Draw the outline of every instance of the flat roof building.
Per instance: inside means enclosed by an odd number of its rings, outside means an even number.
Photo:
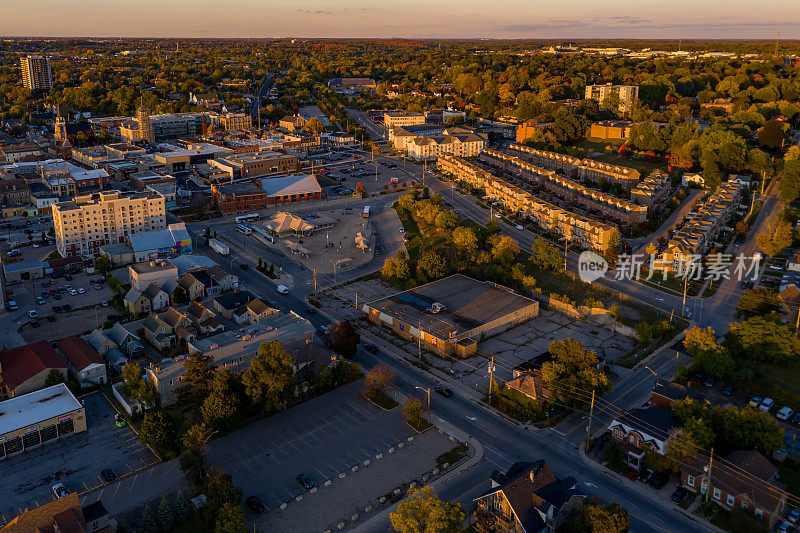
[[[298,169],[298,156],[270,151],[261,151],[236,154],[218,158],[210,161],[210,165],[226,173],[230,178],[240,178],[257,177],[275,173],[293,171]]]
[[[0,459],[19,454],[47,443],[87,429],[87,424],[84,407],[70,391],[65,384],[62,383],[0,402]]]
[[[490,336],[525,322],[538,315],[539,305],[537,301],[517,294],[508,288],[494,283],[481,281],[459,274],[453,275],[364,305],[362,309],[371,322],[389,327],[396,333],[407,338],[420,338],[427,348],[438,353],[466,356],[477,351],[477,343],[481,336]]]
[[[384,114],[384,125],[390,128],[399,126],[402,127],[423,124],[425,123],[425,116],[423,113],[399,110],[397,111],[386,111]]]
[[[53,89],[51,67],[49,57],[45,56],[30,55],[20,59],[24,86],[33,91],[48,90]]]

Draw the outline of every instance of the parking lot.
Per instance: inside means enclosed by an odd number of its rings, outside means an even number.
[[[405,423],[399,407],[387,412],[364,401],[358,394],[363,386],[362,381],[358,381],[330,393],[209,443],[208,450],[209,463],[223,468],[243,491],[245,498],[252,495],[258,496],[269,510],[305,492],[295,477],[302,473],[320,485],[379,453],[384,453],[391,447],[415,433]]]
[[[67,490],[80,492],[104,485],[100,476],[101,470],[110,469],[119,477],[154,462],[157,458],[139,440],[129,427],[117,428],[114,422],[115,411],[102,394],[95,393],[79,398],[85,407],[88,425],[88,430],[0,462],[0,519],[7,522],[27,507],[34,507],[54,500],[51,487],[58,482],[63,483]]]

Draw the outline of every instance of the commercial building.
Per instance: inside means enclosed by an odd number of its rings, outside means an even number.
[[[384,125],[390,128],[393,127],[402,127],[423,124],[425,123],[425,116],[423,113],[399,110],[395,111],[384,111]]]
[[[631,127],[632,123],[628,122],[612,121],[602,121],[600,122],[592,123],[590,127],[589,137],[605,140],[624,140],[630,138]]]
[[[151,144],[155,142],[155,138],[154,129],[151,120],[149,109],[141,105],[137,110],[138,132],[138,138]]]
[[[429,137],[415,137],[408,145],[408,156],[417,161],[435,161],[440,154],[445,153],[463,157],[475,157],[484,149],[486,142],[485,138],[474,133],[468,132],[463,133],[458,133],[428,136]]]
[[[49,90],[53,88],[51,67],[49,57],[36,55],[30,55],[20,59],[21,63],[23,82],[25,87],[33,91],[40,91]]]
[[[619,112],[624,113],[629,113],[632,109],[636,99],[638,98],[638,86],[614,85],[610,83],[603,85],[590,85],[586,87],[585,94],[585,98],[593,100],[602,105],[610,96],[616,96],[619,101]]]
[[[164,197],[152,192],[136,193],[124,196],[117,190],[76,197],[72,200],[52,205],[52,211],[57,248],[62,257],[67,257],[97,253],[101,245],[125,242],[126,237],[136,233],[164,229],[166,225],[166,215]]]
[[[530,119],[519,124],[516,129],[516,142],[521,143],[530,138],[535,132],[548,130],[553,127],[553,122],[541,123],[534,119]]]
[[[462,158],[444,154],[437,159],[437,167],[457,179],[465,182],[476,188],[483,189],[487,199],[498,202],[510,211],[535,222],[543,229],[566,237],[569,241],[584,247],[604,251],[610,246],[612,238],[618,232],[614,226],[568,210],[541,199],[535,197],[527,191],[502,178],[492,175],[476,165]]]
[[[54,370],[61,374],[66,381],[67,369],[66,364],[47,341],[39,341],[0,352],[0,397],[14,397],[43,388],[49,373]]]
[[[135,261],[145,261],[173,255],[192,252],[192,239],[184,223],[175,223],[168,225],[165,229],[143,232],[129,235],[127,239],[133,251]]]
[[[219,369],[227,369],[234,372],[242,372],[248,369],[251,359],[256,356],[261,343],[276,341],[294,358],[294,369],[296,373],[306,368],[311,361],[310,352],[315,332],[313,324],[291,311],[289,314],[280,313],[252,326],[248,326],[239,330],[226,332],[195,340],[190,340],[188,344],[190,354],[200,351],[211,358],[213,367]],[[148,379],[152,381],[158,391],[162,404],[169,404],[175,401],[175,391],[180,385],[185,369],[183,356],[172,360],[165,360],[157,365],[150,365],[146,370]]]
[[[265,178],[260,180],[261,187],[265,193],[266,197],[266,203],[269,205],[290,203],[302,201],[322,199],[322,189],[314,174],[304,175],[269,178]]]
[[[219,120],[221,127],[226,131],[234,130],[241,131],[252,129],[252,118],[250,114],[246,113],[226,113],[221,116]]]
[[[298,157],[294,155],[270,151],[260,151],[228,155],[211,160],[209,165],[226,173],[231,179],[258,177],[270,174],[295,171],[299,168]]]
[[[176,114],[148,115],[154,141],[160,141],[165,139],[181,137],[190,137],[203,132],[203,124],[208,124],[208,113],[178,113]],[[128,140],[139,140],[143,138],[139,117],[131,119],[124,119],[119,125],[120,136]]]
[[[334,78],[330,80],[328,84],[330,88],[337,92],[350,92],[370,90],[374,90],[377,85],[375,80],[370,78]]]
[[[426,348],[437,353],[464,357],[475,353],[479,339],[501,332],[538,316],[539,302],[514,293],[511,289],[493,283],[479,281],[460,274],[453,275],[364,305],[362,310],[371,322],[388,327],[402,337],[415,340],[420,339]]]
[[[184,170],[189,170],[195,165],[205,163],[216,158],[223,157],[232,154],[232,150],[221,146],[205,143],[189,143],[185,148],[169,145],[163,145],[164,151],[160,152],[154,154],[156,161],[165,165],[167,172],[171,173]]]
[[[267,196],[263,189],[254,183],[250,182],[240,182],[242,183],[222,184],[215,184],[211,186],[212,196],[212,200],[218,207],[223,214],[250,212],[260,210],[265,208],[267,204]]]
[[[128,271],[131,287],[143,292],[152,282],[160,286],[168,281],[173,280],[177,281],[179,275],[178,268],[167,260],[158,260],[148,262],[138,263],[128,266]]]
[[[25,158],[32,156],[40,156],[43,152],[42,147],[35,143],[27,142],[16,144],[4,144],[0,145],[0,163],[13,163]]]
[[[336,220],[332,218],[320,215],[307,215],[303,217],[287,212],[279,212],[271,216],[273,217],[269,220],[264,222],[264,227],[271,233],[282,237],[290,235],[299,236],[307,236],[323,229],[331,228],[335,225]]]
[[[304,117],[297,115],[287,115],[279,120],[279,127],[283,128],[291,132],[302,129],[308,121]]]
[[[0,460],[41,446],[45,444],[86,430],[87,424],[84,407],[69,390],[65,384],[61,383],[0,402]]]
[[[426,136],[442,134],[446,131],[446,126],[439,123],[425,123],[416,125],[403,127],[395,127],[389,128],[389,142],[393,145],[396,150],[407,150],[411,141],[420,136]]]

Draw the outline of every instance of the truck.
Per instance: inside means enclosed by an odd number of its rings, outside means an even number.
[[[364,207],[362,215],[362,218],[369,218],[370,214],[370,205],[369,207],[368,205]]]
[[[209,246],[214,250],[221,255],[226,256],[230,253],[230,249],[228,245],[216,239],[211,238],[209,241]]]

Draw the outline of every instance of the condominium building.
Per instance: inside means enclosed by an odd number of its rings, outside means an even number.
[[[659,170],[655,170],[637,185],[631,192],[631,200],[636,203],[649,207],[660,202],[665,199],[670,190],[670,180],[667,174]]]
[[[470,132],[460,133],[415,137],[408,145],[408,156],[417,161],[434,161],[440,154],[445,153],[463,157],[475,157],[484,149],[486,141],[483,137]]]
[[[21,66],[24,86],[32,91],[45,90],[49,90],[53,88],[51,68],[49,57],[33,55],[30,55],[25,57],[21,58]]]
[[[425,123],[425,116],[423,113],[397,110],[399,111],[388,111],[384,112],[384,125],[390,128],[399,126],[402,127],[423,124]]]
[[[400,127],[395,127],[389,128],[389,143],[397,150],[407,150],[409,145],[416,137],[442,134],[446,131],[446,127],[442,124],[438,123],[427,123],[412,126]]]
[[[633,203],[629,201],[601,191],[587,187],[569,178],[541,168],[526,162],[512,155],[492,149],[488,149],[479,156],[481,160],[496,168],[509,172],[516,176],[526,185],[533,185],[562,202],[568,207],[582,209],[586,211],[588,215],[601,219],[610,219],[618,223],[626,225],[634,225],[646,222],[647,216],[647,207]]]
[[[510,148],[514,154],[523,159],[550,170],[559,170],[569,177],[575,177],[597,183],[605,181],[609,183],[616,184],[629,189],[635,187],[639,182],[640,174],[637,170],[619,165],[605,163],[587,158],[581,159],[563,154],[535,149],[519,144],[511,144]]]
[[[638,96],[638,86],[616,85],[610,83],[603,85],[590,85],[586,87],[585,98],[594,100],[601,104],[610,96],[614,95],[618,96],[619,102],[619,111],[623,113],[629,113],[632,109],[635,101]]]
[[[151,120],[149,109],[143,106],[140,106],[137,111],[138,131],[138,138],[150,143],[154,143],[155,139],[154,132]]]
[[[618,230],[613,226],[570,211],[533,196],[528,192],[508,181],[491,174],[463,158],[442,153],[437,160],[437,166],[443,171],[475,187],[484,189],[487,198],[500,203],[507,209],[535,222],[543,229],[563,236],[571,242],[584,247],[604,251],[608,249],[613,236]]]
[[[119,191],[110,191],[75,197],[72,201],[54,203],[52,210],[57,249],[64,258],[79,255],[91,255],[99,252],[99,246],[112,243],[124,243],[127,236],[136,233],[164,229],[166,225],[166,218],[164,197],[154,192],[137,193],[123,196]]]
[[[252,129],[252,117],[247,113],[226,113],[219,118],[220,124],[225,131],[233,130],[242,131]]]
[[[581,163],[579,158],[560,153],[536,149],[520,144],[511,144],[509,147],[515,155],[529,162],[546,169],[551,170],[557,170],[562,172],[568,176],[573,176],[577,175],[577,170]]]
[[[154,115],[149,115],[153,138],[157,141],[169,138],[193,136],[202,132],[204,122],[208,123],[208,113],[194,112],[196,113],[185,113]],[[142,139],[139,118],[125,119],[119,126],[121,136],[128,140]]]

